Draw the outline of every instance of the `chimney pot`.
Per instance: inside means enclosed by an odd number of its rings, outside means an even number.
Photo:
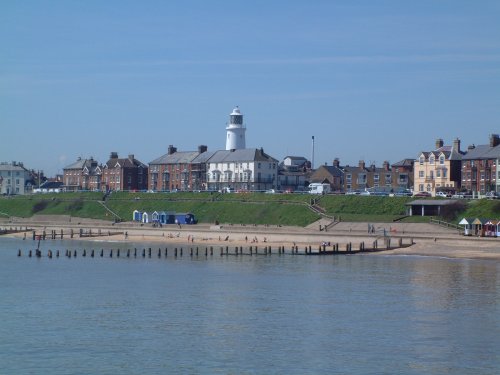
[[[436,140],[436,149],[438,149],[442,147],[443,147],[444,144],[443,139],[439,138],[437,139]]]
[[[490,147],[495,147],[500,144],[500,138],[498,134],[491,134],[490,137]]]

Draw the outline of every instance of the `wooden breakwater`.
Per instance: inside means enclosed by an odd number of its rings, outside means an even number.
[[[32,230],[27,227],[25,227],[23,228],[22,226],[18,227],[14,227],[10,226],[11,227],[4,227],[0,228],[0,235],[4,235],[20,233],[24,233],[29,232]]]
[[[341,246],[337,243],[332,245],[324,244],[314,248],[311,246],[305,246],[301,248],[294,246],[287,248],[283,246],[274,247],[270,246],[266,246],[262,247],[254,246],[245,247],[241,246],[220,246],[190,247],[158,248],[157,250],[150,247],[140,249],[136,248],[132,249],[89,249],[71,250],[59,251],[47,250],[44,255],[40,249],[24,251],[18,250],[18,258],[26,254],[30,257],[39,257],[58,258],[64,256],[68,258],[85,257],[102,257],[117,258],[124,257],[129,258],[134,257],[151,258],[154,256],[158,258],[166,258],[170,256],[175,258],[185,256],[190,257],[239,256],[252,256],[291,255],[317,256],[336,255],[349,255],[363,253],[379,252],[404,247],[410,247],[413,243],[412,238],[409,243],[403,243],[402,239],[398,239],[396,246],[391,246],[391,239],[386,239],[379,245],[376,239],[370,247],[366,247],[364,242],[359,243],[359,247],[353,248],[353,243],[348,243]]]
[[[80,238],[105,237],[115,235],[122,234],[125,232],[119,232],[115,231],[105,230],[97,229],[99,230],[85,229],[80,228],[77,232],[72,228],[71,228],[65,232],[63,229],[46,231],[47,230],[40,231],[32,230],[32,240],[61,239],[68,238],[72,239],[76,237]]]

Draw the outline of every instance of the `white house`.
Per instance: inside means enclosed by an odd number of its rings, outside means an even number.
[[[207,162],[207,190],[220,190],[230,188],[236,191],[254,191],[271,189],[276,188],[278,171],[278,161],[264,152],[262,148],[260,149],[251,148],[249,149],[237,149],[216,151]]]
[[[0,165],[0,194],[10,195],[31,193],[32,191],[33,183],[31,174],[23,165],[23,163],[14,162],[10,163],[2,162]]]

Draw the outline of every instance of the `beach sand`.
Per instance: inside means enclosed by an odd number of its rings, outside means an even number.
[[[87,221],[82,223],[74,219],[72,223],[44,222],[27,221],[26,219],[0,226],[4,228],[20,226],[32,228],[38,235],[45,231],[49,237],[52,230],[58,234],[63,230],[65,234],[64,238],[69,240],[69,232],[73,228],[75,240],[109,241],[127,243],[160,243],[166,246],[175,245],[226,247],[230,248],[256,246],[263,248],[268,245],[274,248],[281,246],[288,250],[294,246],[303,251],[307,245],[316,251],[322,243],[338,244],[340,250],[344,250],[347,244],[352,244],[352,249],[357,250],[362,242],[367,248],[372,247],[374,241],[378,240],[378,246],[383,247],[384,235],[391,238],[392,245],[396,247],[400,239],[405,247],[370,254],[405,256],[413,255],[455,258],[480,259],[500,261],[500,238],[485,238],[465,237],[457,230],[424,223],[357,223],[342,222],[325,231],[320,231],[317,223],[306,228],[273,226],[249,226],[225,224],[215,226],[206,224],[175,226],[177,225],[167,225],[157,229],[147,225],[143,226],[136,223],[122,223],[114,225],[107,223]],[[94,235],[101,229],[102,236],[80,238],[79,233],[81,229],[85,234],[91,230]],[[32,232],[11,234],[10,236],[32,238]],[[374,233],[368,233],[369,224],[374,228]]]

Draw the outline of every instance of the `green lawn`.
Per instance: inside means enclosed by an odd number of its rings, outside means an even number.
[[[136,210],[149,212],[160,211],[192,212],[200,222],[211,223],[218,221],[222,223],[245,224],[293,225],[305,226],[317,220],[320,216],[309,209],[307,205],[312,203],[323,209],[325,213],[331,216],[341,217],[342,221],[392,222],[405,216],[407,203],[414,199],[410,197],[351,196],[336,195],[316,196],[306,194],[235,193],[225,194],[205,192],[197,193],[180,192],[174,193],[136,193],[118,192],[110,195],[104,203],[124,221],[132,220],[132,212]],[[115,218],[101,204],[105,195],[98,192],[67,193],[5,197],[0,197],[0,217],[12,216],[29,217],[35,214],[65,214],[77,217],[111,220]],[[477,217],[500,218],[500,201],[484,200],[464,201],[466,210],[457,214],[455,222],[464,217]],[[402,222],[427,222],[430,218],[414,217],[405,217]]]

